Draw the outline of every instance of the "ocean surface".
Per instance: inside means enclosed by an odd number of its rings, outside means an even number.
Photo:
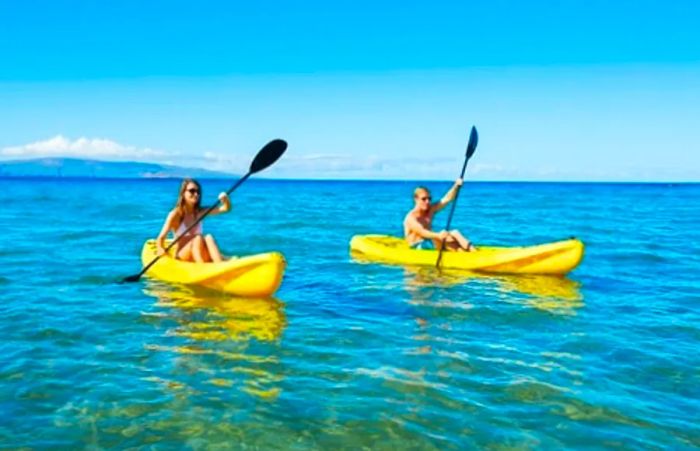
[[[565,278],[440,274],[433,270],[356,262],[347,247],[353,234],[398,234],[416,182],[276,181],[252,178],[232,193],[233,213],[205,219],[205,228],[229,255],[281,250],[289,265],[275,299],[242,299],[149,280],[128,284],[115,283],[122,277],[139,272],[141,243],[157,234],[177,195],[179,180],[0,179],[0,448],[293,449],[513,449],[560,448],[687,449],[700,448],[700,184],[465,183],[452,224],[478,244],[528,245],[576,236],[587,245],[583,264]],[[204,204],[236,180],[204,180]],[[435,196],[440,196],[450,184],[429,181]],[[447,222],[446,211],[436,216],[436,229]]]

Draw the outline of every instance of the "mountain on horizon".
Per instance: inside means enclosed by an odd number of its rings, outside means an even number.
[[[74,158],[40,158],[28,160],[12,160],[0,161],[0,177],[82,177],[105,178],[180,178],[187,177],[210,178],[230,177],[231,174],[203,169],[183,167],[153,163],[104,161]]]

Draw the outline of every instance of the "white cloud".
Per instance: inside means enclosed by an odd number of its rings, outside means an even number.
[[[7,147],[0,149],[0,157],[7,158],[22,159],[48,157],[69,157],[108,160],[130,160],[147,161],[162,160],[173,157],[174,154],[146,147],[142,148],[120,144],[114,141],[106,139],[81,137],[76,140],[72,140],[61,135],[58,135],[49,139],[18,146]]]
[[[189,162],[192,166],[201,167],[209,170],[237,174],[248,172],[250,161],[235,155],[229,155],[221,154],[209,151],[205,151],[200,157],[192,157]]]
[[[418,157],[384,156],[362,152],[357,154],[343,153],[314,153],[298,154],[292,151],[285,154],[279,161],[258,176],[272,178],[355,179],[434,180],[449,180],[457,177],[463,163],[463,155],[447,158],[427,155]],[[69,157],[113,161],[136,161],[205,169],[232,174],[245,174],[248,170],[253,155],[237,153],[231,154],[206,151],[200,154],[172,152],[121,144],[113,140],[81,137],[74,140],[58,135],[49,139],[0,149],[0,160],[19,159]],[[549,165],[529,164],[525,166],[505,165],[491,161],[477,160],[469,165],[465,176],[467,180],[628,180],[698,180],[698,168],[689,168],[682,170],[672,168],[614,167],[585,166],[579,169],[559,168]]]
[[[107,139],[81,137],[74,140],[58,135],[49,139],[0,149],[0,160],[19,159],[69,157],[113,161],[137,161],[199,168],[235,174],[247,173],[251,160],[251,155],[228,154],[206,151],[198,155],[162,151],[146,147],[137,147],[123,144]],[[459,159],[424,157],[419,158],[383,157],[376,155],[362,155],[319,153],[298,154],[288,153],[261,176],[266,177],[299,178],[324,178],[445,179],[452,178],[462,165]],[[493,173],[495,168],[484,164],[472,173]]]

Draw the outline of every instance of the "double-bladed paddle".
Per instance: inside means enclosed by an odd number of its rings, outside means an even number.
[[[234,191],[246,180],[253,174],[263,170],[270,166],[278,160],[287,149],[287,142],[280,139],[276,139],[271,141],[262,148],[251,163],[249,171],[230,188],[226,193],[229,195]],[[177,243],[180,238],[185,235],[208,215],[212,211],[218,207],[219,201],[210,207],[192,224],[181,234],[175,237],[165,250],[165,254]],[[137,274],[126,277],[120,282],[137,282],[143,274],[160,259],[162,255],[158,255]]]
[[[476,128],[472,126],[468,143],[466,150],[466,155],[460,177],[463,179],[467,166],[469,160],[475,152],[478,142],[478,134]],[[451,206],[446,228],[449,231],[457,200],[457,198],[462,187],[458,185],[456,194]],[[443,239],[440,247],[436,265],[437,268],[439,268],[445,243],[445,239]]]

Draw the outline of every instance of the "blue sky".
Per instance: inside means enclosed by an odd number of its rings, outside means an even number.
[[[0,160],[54,155],[167,162],[243,173],[257,150],[272,137],[288,139],[290,150],[265,176],[303,178],[452,179],[459,173],[470,126],[477,125],[481,141],[466,176],[475,180],[555,180],[700,181],[700,32],[697,25],[699,2],[616,1],[504,2],[326,2],[243,4],[228,2],[6,2],[0,3]]]

